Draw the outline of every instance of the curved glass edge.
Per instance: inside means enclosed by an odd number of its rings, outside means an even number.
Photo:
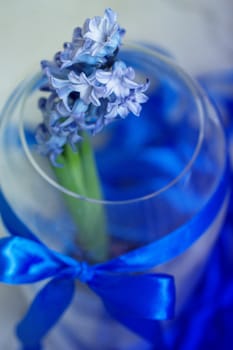
[[[100,200],[82,196],[67,189],[61,186],[44,172],[36,162],[33,157],[27,144],[24,128],[23,111],[25,103],[26,103],[27,95],[32,93],[36,89],[38,88],[39,81],[41,78],[41,74],[36,74],[33,78],[29,78],[24,86],[25,88],[22,94],[21,118],[19,128],[19,132],[23,148],[28,159],[36,171],[50,184],[58,190],[77,199],[84,200],[97,204],[108,205],[117,205],[135,203],[135,202],[144,201],[159,195],[169,189],[180,181],[191,168],[199,153],[204,137],[204,112],[205,110],[204,105],[205,103],[202,97],[202,92],[198,85],[175,63],[173,61],[170,57],[153,50],[153,52],[149,47],[129,43],[129,49],[136,49],[149,55],[152,55],[164,63],[167,63],[178,75],[186,84],[193,95],[197,109],[199,118],[199,133],[197,143],[192,156],[188,163],[179,174],[179,175],[163,187],[156,191],[141,197],[125,200],[114,201],[108,200]]]

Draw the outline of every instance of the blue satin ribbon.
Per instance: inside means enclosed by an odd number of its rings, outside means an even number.
[[[106,269],[108,263],[91,266],[84,262],[79,262],[71,258],[51,250],[41,243],[21,237],[14,236],[0,239],[0,281],[11,284],[18,284],[31,283],[52,277],[50,282],[39,292],[25,317],[20,323],[17,329],[18,336],[25,348],[39,345],[42,338],[57,321],[63,312],[71,302],[75,287],[74,280],[78,279],[89,286],[103,301],[109,311],[114,315],[120,315],[121,322],[132,329],[132,319],[137,319],[137,326],[140,325],[138,333],[145,336],[144,328],[144,321],[151,325],[147,330],[146,337],[153,342],[155,331],[155,320],[161,320],[173,317],[175,294],[174,280],[171,276],[151,273],[138,275],[126,274],[116,274],[117,270],[112,265],[111,269]]]

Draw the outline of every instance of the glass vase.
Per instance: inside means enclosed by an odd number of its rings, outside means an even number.
[[[103,195],[102,199],[85,197],[60,185],[49,162],[38,153],[34,136],[36,127],[42,119],[37,104],[43,79],[40,74],[34,75],[20,84],[12,94],[4,107],[0,137],[1,191],[13,211],[23,224],[50,248],[80,260],[87,260],[92,264],[95,252],[86,250],[77,244],[80,228],[75,223],[67,205],[67,197],[76,202],[77,215],[83,215],[85,220],[92,222],[93,230],[102,227],[97,216],[92,215],[101,208],[104,214],[108,245],[106,261],[144,246],[172,236],[176,245],[189,235],[190,223],[203,219],[201,214],[205,207],[212,199],[221,182],[227,168],[226,145],[223,131],[216,112],[203,92],[194,81],[167,56],[148,46],[131,43],[125,46],[120,54],[127,64],[134,68],[139,79],[150,78],[149,99],[143,108],[140,118],[130,115],[127,119],[118,121],[110,125],[100,134],[92,138],[92,144]],[[152,349],[153,346],[115,321],[105,310],[100,300],[86,287],[77,282],[77,291],[74,301],[64,316],[46,338],[45,349],[120,349],[124,350],[137,349]],[[187,301],[202,272],[209,254],[216,240],[223,221],[228,199],[228,191],[224,187],[224,193],[215,214],[204,227],[198,238],[183,251],[153,268],[153,272],[172,274],[175,278],[177,298],[175,323],[179,317],[179,313]],[[40,285],[36,285],[24,288],[30,302]],[[164,333],[170,322],[158,322]]]

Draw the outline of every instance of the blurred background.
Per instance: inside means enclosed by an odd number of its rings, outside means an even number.
[[[1,49],[0,70],[0,109],[2,108],[11,91],[22,79],[33,71],[41,69],[39,63],[41,59],[51,59],[54,53],[60,49],[64,41],[70,41],[74,26],[82,25],[85,18],[103,14],[105,7],[112,7],[118,14],[119,22],[123,28],[127,28],[126,40],[139,40],[151,42],[167,49],[175,56],[179,64],[193,76],[208,72],[218,71],[233,67],[233,42],[232,38],[233,28],[232,14],[233,10],[233,0],[121,0],[95,0],[23,0],[19,1],[13,0],[0,0],[0,45]],[[0,285],[0,349],[9,350],[17,349],[17,344],[13,336],[14,325],[21,317],[25,304],[23,294],[19,288]]]

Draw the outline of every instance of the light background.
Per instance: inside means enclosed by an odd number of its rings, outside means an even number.
[[[233,40],[232,36],[233,30],[233,0],[228,0],[97,0],[0,0],[0,109],[12,89],[27,75],[35,69],[39,68],[40,59],[51,59],[54,53],[60,49],[63,42],[70,40],[73,28],[82,24],[85,18],[103,14],[105,7],[111,7],[118,13],[121,26],[127,29],[127,40],[135,39],[153,42],[170,50],[176,57],[181,66],[193,75],[208,71],[213,71],[233,67]],[[13,328],[16,321],[20,318],[25,306],[25,301],[19,288],[0,285],[0,349],[9,350],[18,349],[13,334]]]

